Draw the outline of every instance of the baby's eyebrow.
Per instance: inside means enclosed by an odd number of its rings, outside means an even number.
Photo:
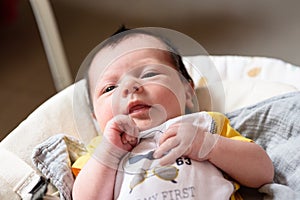
[[[99,75],[98,80],[99,82],[103,82],[106,81],[104,82],[111,81],[117,81],[119,78],[115,71],[106,71]]]

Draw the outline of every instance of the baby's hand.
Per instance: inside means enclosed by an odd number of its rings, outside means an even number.
[[[102,141],[96,149],[93,155],[94,158],[103,164],[113,168],[117,169],[119,162],[124,155],[129,151],[131,151],[133,147],[137,144],[137,138],[139,134],[139,131],[133,120],[129,116],[125,115],[118,115],[109,121],[106,126],[103,135]]]
[[[103,136],[105,138],[111,143],[117,147],[126,151],[131,151],[133,147],[137,144],[137,138],[139,135],[139,131],[135,123],[129,116],[125,115],[118,115],[112,119],[108,122],[104,131]]]
[[[212,122],[210,117],[205,113],[200,113],[186,117],[179,121],[169,126],[169,128],[164,132],[159,141],[159,147],[155,152],[153,156],[156,158],[161,158],[160,165],[168,165],[174,163],[176,159],[182,156],[186,156],[194,160],[202,161],[208,159],[209,154],[213,148],[217,141],[219,135],[211,133],[211,126]]]

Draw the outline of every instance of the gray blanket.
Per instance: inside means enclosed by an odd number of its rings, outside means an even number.
[[[265,149],[272,160],[275,168],[275,172],[274,183],[263,186],[259,191],[265,194],[263,199],[300,199],[300,92],[296,92],[275,97],[262,102],[258,104],[234,111],[226,115],[230,120],[233,127],[246,137],[253,139],[256,143],[260,145]]]

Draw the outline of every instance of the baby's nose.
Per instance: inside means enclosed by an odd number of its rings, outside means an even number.
[[[138,82],[136,81],[138,80],[132,80],[134,79],[129,80],[127,79],[124,84],[124,89],[123,87],[122,95],[123,97],[127,97],[129,94],[138,93],[142,92],[143,90],[143,86]]]

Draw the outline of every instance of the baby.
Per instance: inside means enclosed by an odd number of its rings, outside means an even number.
[[[202,199],[228,199],[238,197],[233,195],[238,187],[223,176],[227,176],[248,187],[258,187],[273,180],[273,168],[271,160],[262,148],[240,134],[230,126],[228,119],[220,113],[198,112],[195,98],[193,81],[187,72],[179,55],[169,42],[161,37],[146,30],[136,29],[132,30],[122,29],[102,44],[92,60],[88,73],[88,83],[93,113],[103,134],[101,142],[96,149],[93,155],[85,165],[78,175],[74,183],[73,194],[73,199]]]

